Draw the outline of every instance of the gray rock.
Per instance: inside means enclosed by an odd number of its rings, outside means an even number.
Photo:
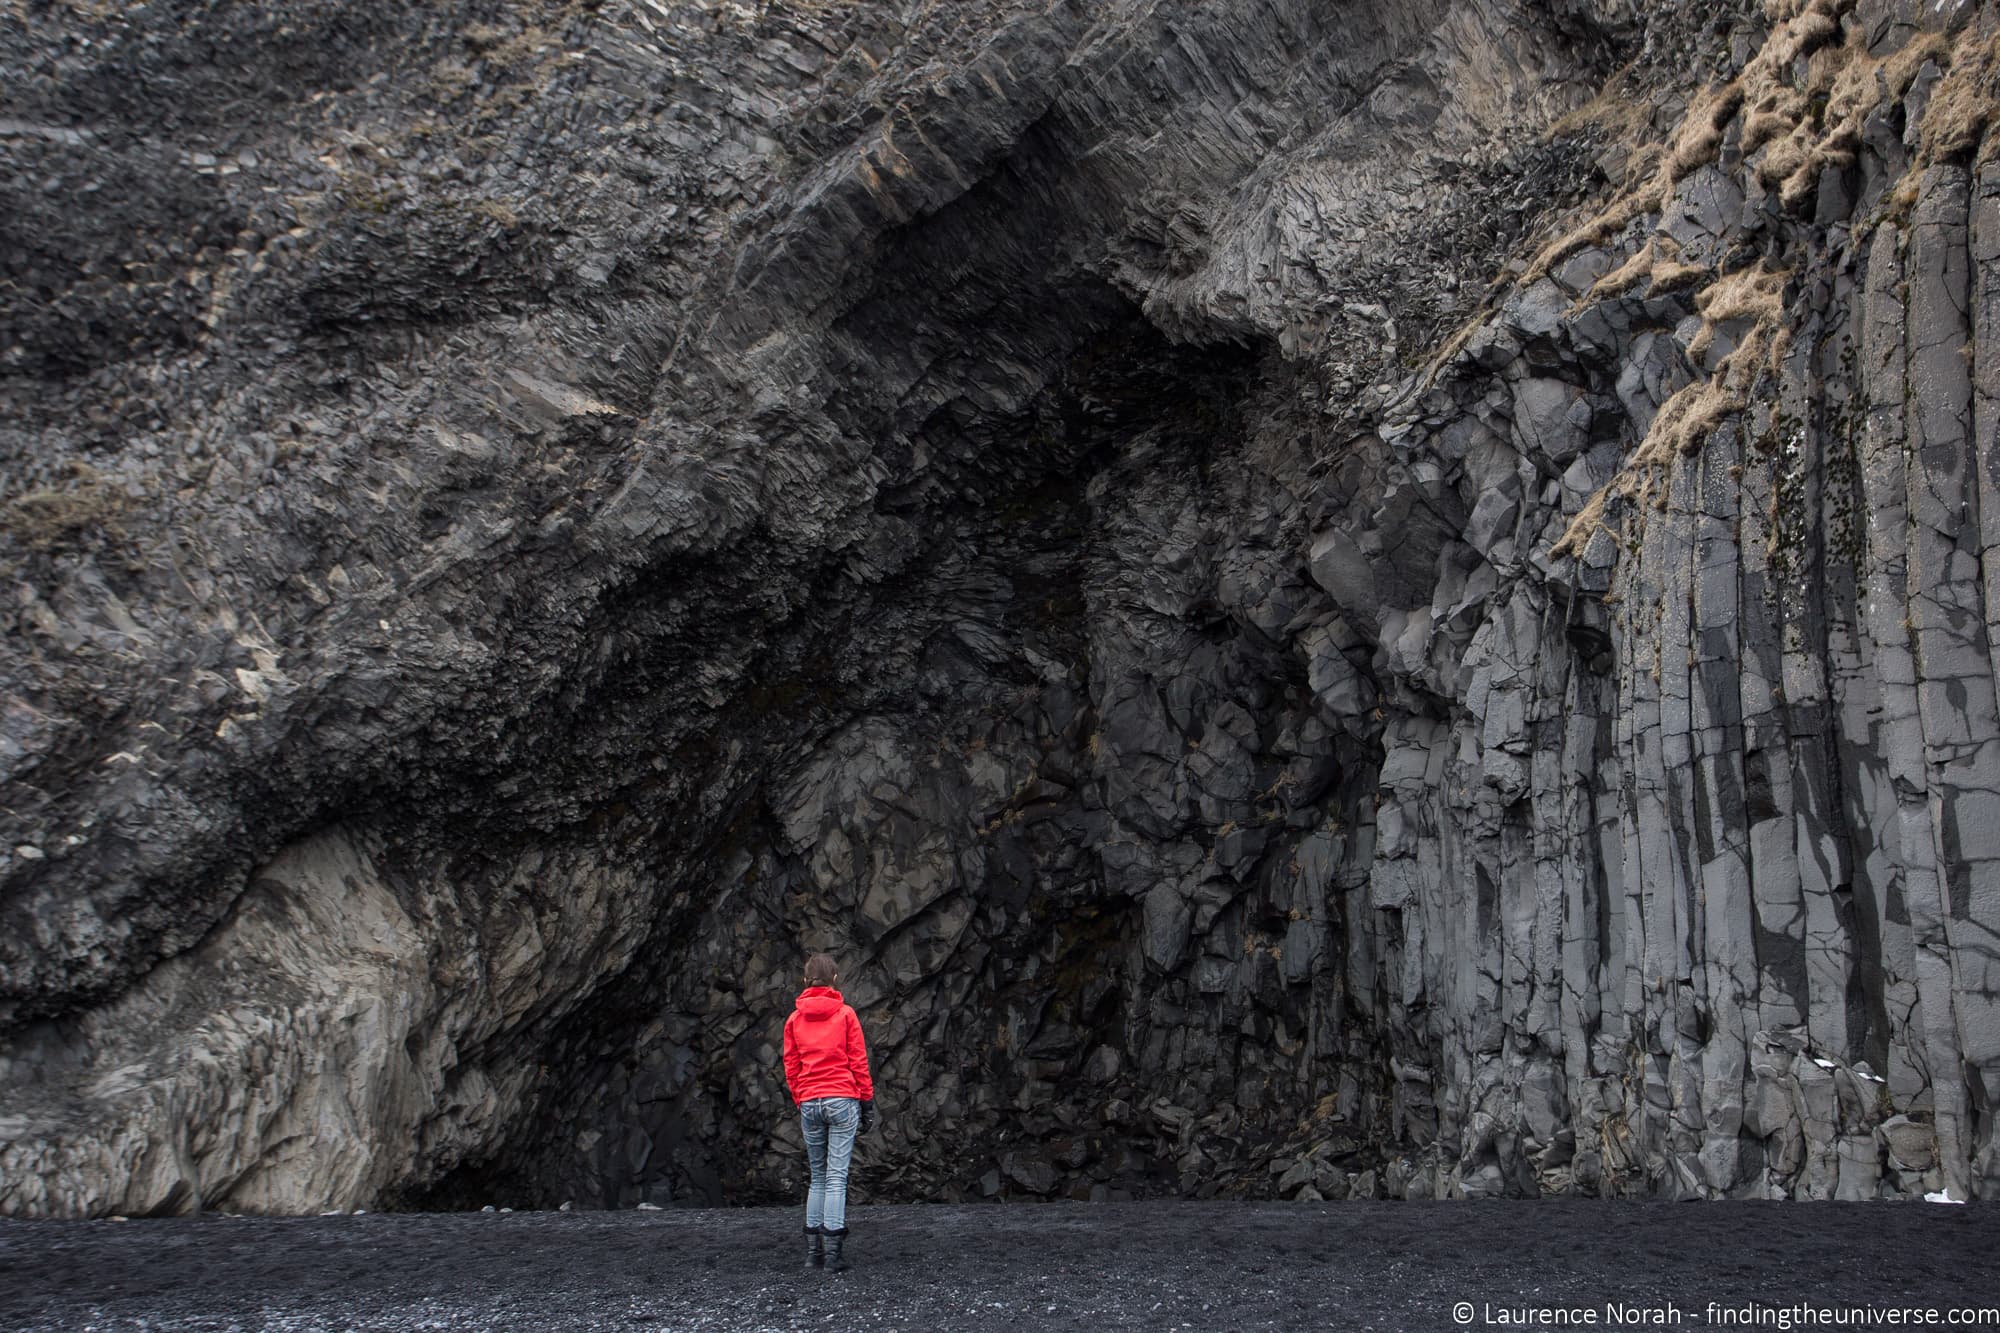
[[[1001,1155],[1000,1168],[1005,1177],[1031,1193],[1048,1194],[1054,1191],[1060,1178],[1054,1165],[1036,1154],[1020,1151],[1010,1151]]]
[[[1379,606],[1372,567],[1349,533],[1334,528],[1314,539],[1310,554],[1310,568],[1313,579],[1342,610],[1364,618],[1372,617]]]
[[[862,1167],[874,1198],[1593,1194],[1851,1198],[2000,1189],[2000,895],[2000,575],[1993,327],[2000,327],[2000,167],[1937,149],[1942,67],[1858,118],[1804,195],[1741,154],[1744,107],[1660,198],[1625,207],[1607,134],[1551,125],[1614,74],[1674,143],[1696,82],[1740,71],[1775,22],[1759,6],[1179,4],[675,7],[582,6],[494,33],[328,0],[279,35],[244,8],[30,6],[0,39],[11,117],[55,131],[0,136],[6,304],[0,718],[0,1212],[26,1216],[794,1199],[802,1142],[777,1055],[803,952],[831,949],[867,1031],[886,1115]],[[1861,0],[1850,21],[1888,56],[1919,31],[1887,0]],[[1651,275],[1597,286],[1650,242]],[[940,1145],[1000,1144],[989,1166]]]
[[[1928,1170],[1936,1163],[1936,1138],[1930,1127],[1900,1114],[1882,1121],[1876,1129],[1893,1163],[1904,1170],[1920,1172]]]

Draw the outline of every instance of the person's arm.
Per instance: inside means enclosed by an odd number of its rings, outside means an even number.
[[[859,1100],[865,1103],[873,1102],[874,1094],[864,1036],[855,1011],[850,1007],[846,1010],[847,1048],[849,1066],[857,1088]]]
[[[802,1059],[794,1034],[795,1015],[785,1022],[783,1037],[783,1055],[785,1076],[788,1090],[796,1105],[798,1101],[798,1090],[802,1069]]]

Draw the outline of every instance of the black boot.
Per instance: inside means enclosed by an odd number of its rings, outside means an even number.
[[[822,1228],[808,1225],[804,1228],[807,1239],[807,1252],[806,1267],[817,1268],[823,1265],[825,1257]]]
[[[847,1233],[846,1228],[838,1230],[829,1230],[825,1232],[825,1268],[830,1273],[838,1273],[846,1271],[848,1266],[843,1257],[843,1248]]]

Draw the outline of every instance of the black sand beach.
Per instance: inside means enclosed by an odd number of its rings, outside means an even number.
[[[713,1330],[1257,1329],[1426,1330],[1557,1327],[1806,1328],[1886,1321],[1891,1310],[1960,1310],[1985,1306],[1983,1327],[2000,1327],[2000,1211],[1933,1205],[1628,1204],[1583,1202],[870,1206],[851,1214],[851,1271],[835,1277],[802,1269],[797,1211],[768,1209],[601,1213],[422,1214],[64,1223],[0,1222],[0,1327],[22,1330],[668,1329]]]

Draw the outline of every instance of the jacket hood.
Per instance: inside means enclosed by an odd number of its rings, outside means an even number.
[[[838,990],[823,986],[814,986],[806,989],[798,996],[795,1005],[797,1013],[805,1019],[816,1021],[828,1019],[837,1014],[844,1005],[844,999]]]

